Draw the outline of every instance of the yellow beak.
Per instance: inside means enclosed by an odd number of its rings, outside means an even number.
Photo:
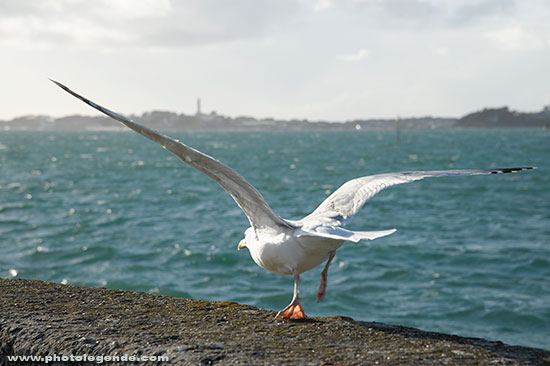
[[[240,250],[244,248],[247,248],[246,243],[244,239],[242,239],[239,243],[237,249]]]

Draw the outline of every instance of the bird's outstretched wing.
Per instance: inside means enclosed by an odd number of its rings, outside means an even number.
[[[345,225],[358,210],[363,206],[366,201],[385,188],[398,184],[407,183],[430,177],[456,176],[479,175],[489,174],[508,173],[524,170],[534,169],[534,167],[521,167],[517,168],[490,169],[468,170],[452,170],[430,171],[411,171],[391,173],[368,176],[357,178],[349,181],[344,184],[323,201],[311,214],[298,221],[302,224],[315,223],[329,225]]]
[[[64,90],[87,104],[121,123],[140,134],[158,143],[176,155],[185,163],[199,170],[214,180],[227,191],[247,216],[251,225],[256,228],[267,227],[276,228],[280,226],[290,227],[290,224],[276,215],[258,191],[234,170],[215,159],[174,139],[160,133],[139,123],[135,122],[124,116],[111,111],[78,94],[62,84],[50,79],[53,82]]]

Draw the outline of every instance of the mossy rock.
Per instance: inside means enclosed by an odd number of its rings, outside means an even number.
[[[0,279],[0,365],[14,365],[6,360],[8,355],[42,355],[141,356],[167,356],[168,362],[153,361],[134,363],[141,365],[210,365],[445,365],[550,365],[550,352],[526,347],[512,346],[480,339],[467,338],[378,323],[359,322],[347,317],[318,317],[301,320],[274,320],[275,312],[232,302],[211,302],[134,292],[72,286],[33,280],[11,279]],[[67,362],[72,366],[79,363]],[[50,363],[60,365],[64,362]]]

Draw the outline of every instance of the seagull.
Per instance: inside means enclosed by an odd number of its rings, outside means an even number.
[[[301,319],[307,317],[300,303],[298,285],[300,274],[318,266],[326,260],[324,268],[321,273],[316,302],[322,301],[326,294],[328,270],[337,250],[347,241],[371,240],[393,234],[397,229],[374,231],[351,231],[343,228],[362,207],[366,201],[385,188],[399,184],[407,183],[431,177],[484,175],[488,174],[509,173],[532,169],[536,167],[525,167],[494,169],[416,171],[407,171],[364,176],[347,181],[329,196],[310,214],[299,220],[284,219],[274,213],[260,193],[236,171],[216,159],[161,133],[101,106],[78,94],[59,82],[49,79],[70,94],[99,111],[114,119],[173,153],[185,163],[207,175],[227,191],[248,218],[250,226],[244,233],[244,238],[238,243],[237,250],[247,248],[254,262],[263,269],[280,275],[293,275],[294,287],[292,300],[285,308],[278,312],[275,318],[292,319]]]

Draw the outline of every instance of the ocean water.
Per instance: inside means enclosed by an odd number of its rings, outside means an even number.
[[[405,170],[538,166],[539,170],[503,175],[435,178],[388,188],[370,200],[349,225],[349,229],[375,230],[397,228],[396,234],[373,241],[345,244],[338,252],[330,269],[327,296],[319,305],[315,299],[321,267],[302,274],[299,289],[308,316],[344,315],[359,320],[380,322],[550,349],[550,131],[515,130],[401,131],[398,142],[395,131],[325,132],[174,132],[169,134],[235,168],[262,193],[276,213],[287,218],[300,218],[312,211],[328,194],[349,179],[364,175]],[[237,251],[237,245],[248,225],[245,215],[219,186],[157,145],[132,132],[28,132],[0,131],[0,277],[37,279],[86,286],[139,291],[208,300],[235,301],[274,310],[282,309],[292,298],[292,277],[271,274],[256,266],[247,250]]]

